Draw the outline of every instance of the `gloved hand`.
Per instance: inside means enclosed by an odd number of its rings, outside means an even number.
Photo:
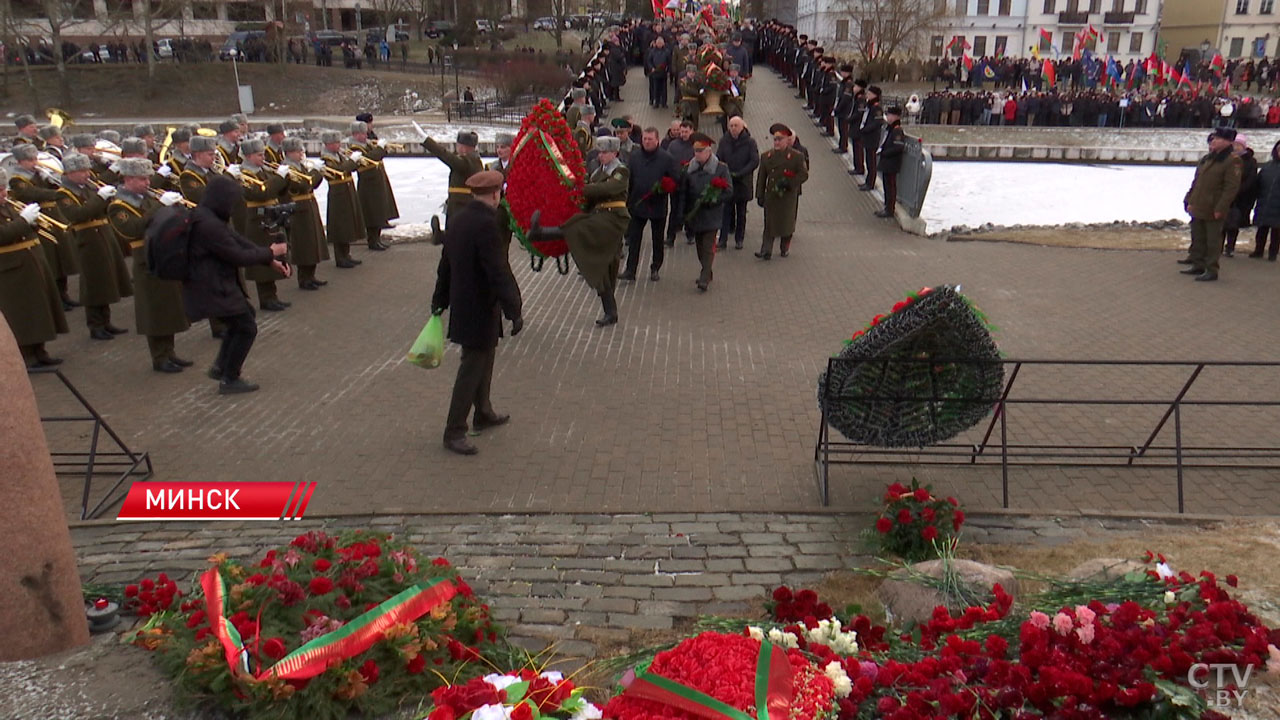
[[[431,309],[432,315],[437,316],[442,315],[446,308],[442,307],[434,306]]]
[[[19,213],[20,217],[29,224],[34,224],[40,213],[40,205],[33,203],[25,205]]]
[[[166,207],[173,206],[183,199],[182,194],[174,191],[168,191],[161,194],[159,198],[159,202]]]
[[[323,168],[324,164],[322,160],[315,158],[305,158],[302,163],[311,170],[319,170]]]
[[[119,160],[109,165],[109,169],[114,173],[119,173],[121,168]]]
[[[279,177],[284,178],[288,178],[290,171],[290,166],[281,162],[276,169],[275,172]]]
[[[241,168],[239,164],[234,164],[226,167],[226,172],[234,177],[239,178],[241,175]]]
[[[39,167],[38,170],[40,176],[46,181],[52,184],[58,184],[58,176],[49,170],[43,167]]]
[[[511,336],[513,337],[519,334],[522,329],[524,325],[523,317],[518,317],[512,320],[511,332]]]
[[[351,151],[350,156],[351,160],[358,162],[360,160],[364,157],[363,151]]]
[[[117,187],[110,185],[104,185],[98,189],[97,193],[99,197],[105,200],[112,198],[117,194]]]
[[[167,178],[171,177],[173,173],[173,168],[166,164],[160,166],[157,170],[157,174],[163,177]]]

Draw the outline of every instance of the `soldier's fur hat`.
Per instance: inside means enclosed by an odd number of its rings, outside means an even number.
[[[179,128],[173,131],[171,138],[172,143],[175,144],[187,142],[191,141],[193,133],[189,129],[183,128]]]
[[[62,163],[64,173],[86,170],[90,170],[92,166],[92,162],[89,156],[78,153],[69,153],[63,156]]]
[[[601,152],[619,152],[621,143],[618,138],[610,136],[595,138],[594,144],[595,148]]]
[[[122,153],[134,155],[145,155],[147,150],[145,142],[141,137],[129,137],[124,139],[119,143]]]
[[[28,160],[33,160],[37,159],[39,150],[34,145],[28,144],[17,144],[11,149],[11,153],[14,159],[19,161]]]
[[[686,73],[692,72],[696,73],[699,67],[695,64],[689,63],[691,64],[686,64],[684,69]]]
[[[741,72],[741,66],[737,64],[729,64],[729,72]]]
[[[476,147],[478,144],[478,136],[476,132],[472,131],[460,131],[456,137],[456,144],[465,145],[471,147]]]
[[[322,144],[326,144],[338,143],[342,141],[342,135],[336,131],[325,131],[320,134],[320,140]]]
[[[349,124],[349,133],[353,135],[358,134],[364,134],[368,133],[368,127],[367,123],[360,121],[355,121]]]
[[[294,152],[304,150],[304,144],[301,138],[295,137],[287,137],[281,141],[281,149],[285,152]]]
[[[21,129],[37,123],[33,115],[27,114],[20,114],[14,120],[15,126],[19,129]]]
[[[40,128],[38,132],[39,137],[44,140],[48,140],[54,137],[59,137],[62,135],[61,131],[58,127],[51,125],[45,125]]]
[[[96,143],[96,139],[94,135],[86,133],[80,133],[71,136],[68,140],[68,144],[73,148],[94,147]]]
[[[118,146],[120,144],[122,137],[120,133],[114,130],[108,130],[103,130],[99,132],[98,137],[104,140],[106,140]]]
[[[231,115],[229,119],[233,121],[238,125],[247,125],[248,121],[247,116],[241,113],[236,113]]]
[[[497,133],[495,137],[495,147],[508,147],[512,145],[514,141],[514,135],[510,133]]]
[[[253,139],[242,141],[240,148],[241,154],[246,157],[254,154],[263,153],[265,149],[265,143],[261,140]]]
[[[229,119],[221,122],[218,126],[218,133],[223,134],[239,130],[239,125],[234,119]]]
[[[153,167],[148,159],[144,158],[127,158],[119,161],[119,174],[125,177],[150,177],[153,173]]]
[[[586,104],[581,107],[581,115],[584,117],[594,117],[598,114],[594,106],[590,104]]]
[[[215,138],[197,135],[190,138],[189,152],[193,154],[200,152],[215,151],[217,146]]]
[[[283,124],[277,123],[271,123],[266,126],[266,132],[268,135],[279,134],[283,134],[285,131]]]
[[[148,124],[141,124],[134,126],[132,132],[132,136],[140,138],[144,138],[148,135],[154,136],[156,133],[153,127]]]
[[[571,89],[571,99],[583,99],[587,97],[587,92],[585,88],[577,87]]]

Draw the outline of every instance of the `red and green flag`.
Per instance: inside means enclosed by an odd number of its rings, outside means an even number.
[[[1056,86],[1056,70],[1054,65],[1049,59],[1045,59],[1042,70],[1042,74],[1046,82],[1050,88]]]

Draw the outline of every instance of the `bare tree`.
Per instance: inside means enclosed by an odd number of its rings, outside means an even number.
[[[942,25],[949,16],[947,7],[950,3],[933,0],[842,0],[841,14],[850,20],[850,39],[863,61],[869,64],[885,64],[900,56],[911,54],[927,42],[929,33]]]
[[[44,11],[43,21],[49,24],[52,50],[58,79],[60,101],[65,105],[70,105],[72,101],[71,89],[67,74],[63,35],[66,30],[94,18],[94,8],[91,0],[42,0],[41,5]]]
[[[569,8],[569,0],[551,0],[551,16],[553,20],[553,27],[551,32],[556,44],[557,49],[562,48],[566,21],[570,15]]]

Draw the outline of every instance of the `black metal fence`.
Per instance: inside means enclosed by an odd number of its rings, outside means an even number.
[[[828,382],[820,404],[822,409],[814,459],[821,504],[828,505],[831,465],[1000,466],[1003,508],[1010,507],[1009,468],[1044,466],[1172,470],[1175,477],[1178,513],[1185,512],[1185,471],[1193,469],[1280,470],[1280,442],[1238,445],[1223,441],[1231,435],[1230,427],[1243,425],[1256,431],[1250,434],[1263,439],[1280,431],[1280,390],[1273,399],[1259,399],[1257,390],[1277,388],[1278,376],[1259,377],[1259,373],[1280,369],[1280,362],[1218,361],[1130,361],[1015,359],[989,360],[924,358],[897,362],[944,363],[998,363],[1005,366],[1005,382],[998,398],[919,396],[837,395]],[[955,441],[921,448],[887,448],[834,439],[828,413],[833,403],[881,404],[902,402],[921,403],[939,407],[947,403],[982,403],[992,405],[991,420]],[[1056,442],[1010,441],[1010,434],[1035,424],[1053,424],[1057,430]],[[887,363],[883,358],[829,358],[827,376],[840,364]],[[1229,375],[1211,388],[1203,377],[1211,372]],[[1217,410],[1209,419],[1190,410]],[[1066,441],[1073,435],[1083,438],[1077,442]],[[1250,412],[1247,422],[1238,413]]]

